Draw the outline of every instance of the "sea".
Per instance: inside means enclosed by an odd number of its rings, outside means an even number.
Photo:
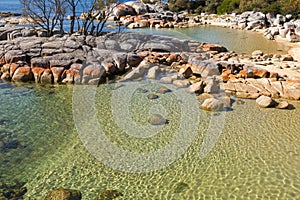
[[[0,3],[0,12],[4,12],[21,13],[22,11],[22,7],[19,0],[1,0]]]

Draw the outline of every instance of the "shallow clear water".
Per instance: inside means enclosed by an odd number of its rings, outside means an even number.
[[[123,85],[102,85],[97,88],[84,88],[60,85],[40,86],[33,84],[24,84],[18,85],[0,82],[0,185],[5,184],[11,185],[17,182],[26,182],[27,192],[24,199],[42,199],[51,188],[63,187],[81,190],[84,200],[94,199],[101,189],[115,189],[124,194],[119,199],[275,199],[300,199],[300,133],[300,103],[291,101],[296,109],[290,110],[264,109],[258,108],[255,101],[245,100],[245,104],[234,103],[232,111],[221,113],[208,113],[198,109],[199,103],[193,97],[175,89],[170,93],[163,94],[157,93],[158,84],[144,84],[146,86],[129,88]],[[285,53],[287,47],[279,45],[273,41],[269,41],[256,33],[226,29],[218,27],[199,27],[194,29],[166,30],[135,30],[152,34],[156,33],[224,45],[230,50],[249,53],[259,48],[268,53]],[[151,127],[148,122],[149,116],[158,112],[168,119],[169,123],[161,127]],[[5,11],[11,11],[10,1],[0,1],[0,6],[9,5]],[[147,95],[152,93],[159,94],[159,99],[149,100]],[[112,144],[123,151],[110,151]],[[154,154],[162,149],[168,149],[160,154]],[[15,144],[8,148],[3,148],[7,144]]]
[[[150,93],[156,93],[157,84],[146,84],[141,90],[136,88],[133,92],[121,85],[117,87],[104,85],[91,89],[85,88],[78,90],[72,86],[54,86],[16,85],[0,83],[0,123],[1,142],[12,140],[17,140],[21,143],[17,148],[0,152],[1,183],[10,183],[17,181],[26,181],[27,192],[25,199],[42,199],[49,190],[53,188],[63,187],[81,190],[84,199],[93,199],[101,189],[116,189],[123,193],[123,197],[118,199],[299,199],[300,176],[300,137],[299,133],[300,107],[299,102],[291,102],[297,109],[289,110],[265,109],[258,108],[254,101],[246,100],[244,104],[233,103],[233,110],[225,113],[223,126],[219,113],[212,114],[199,110],[180,109],[182,102],[178,101],[179,97],[177,91],[160,95],[157,100],[149,100],[146,96]],[[180,118],[186,113],[196,113],[199,118],[191,118],[199,122],[194,135],[189,132],[183,133],[193,138],[183,154],[172,163],[155,171],[146,170],[142,173],[136,173],[125,167],[116,170],[114,163],[107,163],[106,160],[100,161],[94,157],[96,152],[86,147],[90,141],[84,138],[79,126],[80,122],[73,119],[73,111],[76,116],[80,110],[82,115],[88,122],[89,117],[95,112],[99,126],[111,143],[121,148],[125,151],[139,154],[157,151],[175,140],[181,120],[191,120]],[[117,119],[118,113],[123,112],[122,105],[129,110],[131,121],[143,127],[147,124],[150,113],[161,112],[169,119],[169,123],[151,135],[144,133],[143,137],[133,137],[134,133],[126,133]],[[222,131],[214,135],[215,144],[206,156],[200,157],[201,148],[211,132],[207,131],[211,125],[220,125]],[[125,96],[118,96],[119,93],[131,95],[128,105]],[[115,158],[127,160],[112,152],[111,161]],[[95,106],[89,107],[90,97],[94,99]],[[152,163],[145,156],[145,163]],[[85,91],[81,97],[77,91]],[[72,109],[72,99],[76,103]],[[98,152],[105,152],[102,147]],[[121,108],[120,112],[115,111]]]
[[[229,50],[234,51],[238,53],[245,53],[250,54],[254,51],[260,49],[265,53],[269,53],[286,54],[290,47],[286,44],[276,42],[272,40],[267,40],[263,35],[256,32],[247,31],[243,30],[237,30],[215,26],[201,26],[199,27],[190,28],[182,29],[136,29],[133,31],[144,32],[150,34],[160,34],[175,37],[182,39],[186,39],[215,44],[219,44],[226,47]]]

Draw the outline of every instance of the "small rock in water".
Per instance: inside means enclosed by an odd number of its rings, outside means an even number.
[[[147,89],[139,88],[138,87],[137,92],[142,93],[147,93],[149,91]]]
[[[158,114],[154,114],[148,119],[150,120],[148,120],[151,125],[163,125],[168,123],[168,122],[162,115]]]
[[[50,191],[47,195],[44,200],[81,200],[82,196],[81,192],[77,190],[73,190],[69,189],[60,188],[58,189],[54,189]]]
[[[271,98],[267,96],[260,96],[260,97],[256,99],[256,102],[260,107],[265,108],[271,107],[275,105],[275,101]]]
[[[289,103],[286,101],[280,101],[276,107],[279,109],[287,109],[289,107]]]
[[[172,91],[168,88],[164,86],[162,86],[158,88],[157,91],[159,93],[164,94]]]
[[[0,119],[0,125],[9,125],[13,122],[11,120]]]
[[[155,94],[151,93],[152,94],[148,94],[147,97],[147,98],[152,100],[155,99],[159,98],[159,96]]]
[[[262,56],[263,54],[264,53],[260,50],[256,50],[252,52],[252,56]]]
[[[117,190],[104,190],[100,191],[98,195],[95,199],[96,200],[112,200],[120,196],[123,196],[123,194]]]
[[[8,138],[12,137],[12,133],[4,131],[0,131],[0,140],[5,139],[3,138]]]
[[[25,183],[17,183],[13,185],[5,185],[7,184],[0,185],[0,189],[1,193],[0,195],[0,199],[23,199],[23,194],[24,196],[27,191],[27,189],[28,188],[24,187]]]
[[[240,99],[239,99],[236,101],[237,105],[241,105],[245,104],[245,101],[244,101]]]
[[[12,149],[15,149],[19,147],[20,145],[19,141],[15,140],[10,140],[3,142],[3,143],[0,149],[0,152],[6,152]]]
[[[224,97],[220,97],[219,100],[223,101],[224,105],[224,108],[231,108],[232,103],[232,99],[228,96],[222,96]]]
[[[181,182],[177,184],[175,188],[174,193],[180,193],[188,189],[189,189],[189,185],[187,183]]]

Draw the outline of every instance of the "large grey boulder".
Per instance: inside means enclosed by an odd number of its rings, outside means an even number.
[[[148,79],[155,79],[153,80],[157,79],[157,78],[161,73],[162,72],[159,66],[153,66],[155,67],[151,67],[148,71],[148,72],[146,76]]]
[[[192,66],[191,68],[194,74],[198,74],[205,78],[206,77],[216,75],[220,75],[220,73],[216,64],[215,61],[211,60],[206,60],[201,56],[190,56],[188,60],[188,62],[192,64]]]
[[[204,87],[204,92],[210,94],[215,94],[220,92],[220,86],[219,81],[218,81],[216,76],[211,76],[213,77],[209,77],[205,80],[206,84],[205,89]]]
[[[41,38],[35,37],[29,37],[31,38],[27,37],[29,38],[17,38],[19,39],[15,41],[18,43],[19,43],[19,48],[20,46],[21,50],[26,51],[31,51],[33,49],[37,49],[41,50],[42,40]],[[19,42],[17,41],[20,40]]]
[[[144,59],[136,54],[132,53],[131,53],[127,55],[127,64],[132,67],[137,67],[143,60]]]
[[[98,83],[97,84],[99,83],[100,79],[106,76],[106,72],[104,67],[103,66],[98,64],[99,63],[92,63],[84,68],[83,73],[82,80],[82,84],[87,84],[91,81],[89,80],[95,80],[93,81]]]
[[[126,2],[125,4],[130,6],[133,7],[133,8],[135,11],[137,15],[145,14],[145,13],[149,12],[149,10],[147,4],[140,2]]]
[[[8,51],[5,55],[5,59],[6,63],[15,63],[19,61],[26,61],[27,56],[26,55],[22,50],[10,50],[12,51]]]
[[[149,8],[149,9],[153,10],[153,11],[158,13],[162,13],[167,10],[168,10],[168,4],[165,2],[159,1],[154,4],[148,4]]]
[[[151,66],[151,62],[150,64],[149,62],[144,60],[144,61],[141,62],[138,66],[139,67],[134,68],[126,74],[124,78],[122,79],[125,80],[132,80],[139,79],[144,77],[148,70]]]
[[[25,37],[30,37],[38,35],[37,34],[35,30],[34,29],[30,29],[26,28],[24,29],[22,29],[21,32],[22,36]]]
[[[136,11],[135,10],[132,6],[124,4],[120,4],[116,6],[113,11],[114,16],[119,19],[119,18],[123,16],[132,15],[132,16],[136,15]]]
[[[115,53],[112,58],[113,58],[114,61],[119,72],[124,72],[125,70],[125,69],[127,62],[127,53]]]
[[[47,49],[59,49],[64,46],[64,41],[59,41],[60,40],[56,41],[53,41],[44,43],[42,46],[42,48]]]

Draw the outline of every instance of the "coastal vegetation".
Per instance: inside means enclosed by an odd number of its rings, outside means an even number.
[[[124,1],[110,0],[90,0],[86,1],[80,0],[20,0],[22,7],[23,15],[28,17],[28,21],[47,31],[47,35],[49,36],[53,35],[55,31],[64,32],[66,31],[65,25],[68,18],[69,22],[68,31],[70,33],[78,32],[84,35],[100,35],[102,32],[105,24],[110,16],[115,15],[118,20],[121,16],[136,15],[155,12],[160,13],[164,11],[169,10],[177,13],[183,11],[196,14],[204,13],[209,14],[215,13],[219,14],[234,13],[242,13],[248,11],[253,11],[274,16],[278,14],[285,15],[289,14],[294,18],[298,18],[300,15],[300,0],[291,1],[287,0],[270,0],[266,1],[260,0],[253,0],[249,1],[241,0],[191,0],[187,1],[181,0],[169,0],[167,5],[162,1],[146,0],[133,4],[129,2],[125,4],[120,4]],[[158,5],[164,7],[166,7],[159,10],[153,7]],[[137,25],[137,27],[146,26],[142,23]],[[82,13],[79,17],[78,13]],[[166,27],[172,26],[171,24]]]
[[[254,10],[260,11],[264,13],[279,14],[288,14],[292,13],[296,17],[298,17],[300,13],[300,1],[298,0],[290,1],[292,0],[266,0],[268,1],[262,0],[225,0],[191,0],[187,1],[181,0],[169,0],[170,9],[174,11],[183,11],[185,10],[191,13],[202,13],[200,12],[216,13],[220,14],[236,12],[236,13],[240,13],[245,11]]]

